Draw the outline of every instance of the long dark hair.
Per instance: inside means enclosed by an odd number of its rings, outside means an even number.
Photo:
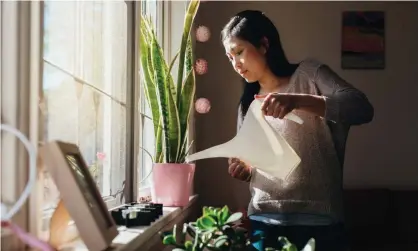
[[[267,16],[260,11],[252,10],[246,10],[241,12],[240,12],[230,19],[221,32],[221,38],[222,42],[229,37],[235,37],[249,42],[253,45],[258,48],[263,45],[263,38],[267,38],[268,44],[266,58],[267,63],[271,71],[278,77],[288,77],[292,75],[298,66],[297,64],[290,64],[286,57],[281,44],[279,33],[275,26]],[[254,95],[258,94],[261,85],[257,82],[249,83],[243,78],[244,86],[244,90],[240,100],[242,115],[245,116],[251,103],[254,99]]]

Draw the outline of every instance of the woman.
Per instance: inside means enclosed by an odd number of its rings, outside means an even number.
[[[252,196],[248,209],[253,235],[263,231],[266,238],[254,246],[259,250],[273,246],[278,248],[277,236],[285,236],[301,250],[311,237],[315,238],[318,251],[334,251],[347,250],[344,238],[342,195],[342,173],[346,141],[350,126],[371,122],[375,111],[365,95],[341,78],[326,65],[311,59],[304,60],[298,64],[289,63],[282,48],[278,32],[275,26],[262,12],[247,10],[237,14],[228,22],[222,31],[221,37],[227,55],[235,70],[245,81],[245,86],[240,102],[238,116],[238,129],[255,97],[263,99],[262,110],[271,126],[281,134],[301,158],[301,162],[287,180],[279,180],[234,158],[229,160],[229,172],[235,178],[249,182]],[[291,111],[303,119],[303,126],[282,118]]]

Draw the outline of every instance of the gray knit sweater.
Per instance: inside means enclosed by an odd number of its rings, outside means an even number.
[[[336,74],[326,65],[309,58],[301,63],[291,78],[287,87],[283,88],[289,93],[301,93],[325,96],[326,108],[324,119],[307,112],[295,110],[293,112],[302,118],[304,123],[300,125],[291,121],[265,117],[269,124],[283,136],[301,158],[301,162],[287,180],[279,180],[255,167],[250,183],[250,189],[252,197],[248,210],[249,215],[288,214],[306,214],[326,216],[335,221],[343,221],[342,203],[343,165],[346,141],[350,126],[371,122],[374,114],[374,109],[364,94]],[[238,117],[238,130],[244,121],[239,108]]]

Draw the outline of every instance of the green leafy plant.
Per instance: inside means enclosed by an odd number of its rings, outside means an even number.
[[[251,244],[263,238],[263,235],[250,236],[245,228],[240,227],[243,214],[240,212],[231,213],[227,206],[222,207],[224,208],[203,207],[203,215],[194,222],[184,223],[182,231],[179,235],[176,224],[172,231],[168,231],[161,234],[163,245],[172,246],[174,251],[201,251],[206,250],[213,251],[217,250],[222,251],[231,251],[244,250],[251,251],[256,249]],[[297,247],[285,237],[279,236],[278,241],[282,244],[280,249],[268,247],[264,251],[297,251]],[[304,250],[315,251],[315,243],[312,238],[306,246]]]
[[[192,25],[200,3],[200,0],[191,0],[188,5],[184,21],[184,25],[180,49],[169,65],[164,58],[163,51],[158,41],[153,27],[151,23],[145,16],[141,16],[140,35],[140,54],[141,74],[145,89],[145,95],[152,112],[152,119],[156,146],[153,161],[157,163],[183,163],[189,149],[188,140],[189,119],[194,98],[195,92],[195,75],[193,67],[193,53],[192,42],[190,33]],[[177,84],[172,75],[171,70],[178,57],[178,63]]]

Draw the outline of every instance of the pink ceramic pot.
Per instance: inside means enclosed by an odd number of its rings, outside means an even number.
[[[154,163],[152,177],[151,194],[153,203],[160,203],[166,206],[185,206],[188,204],[190,196],[192,195],[192,187],[195,169],[195,164],[189,164],[181,163],[183,164],[171,163]]]

